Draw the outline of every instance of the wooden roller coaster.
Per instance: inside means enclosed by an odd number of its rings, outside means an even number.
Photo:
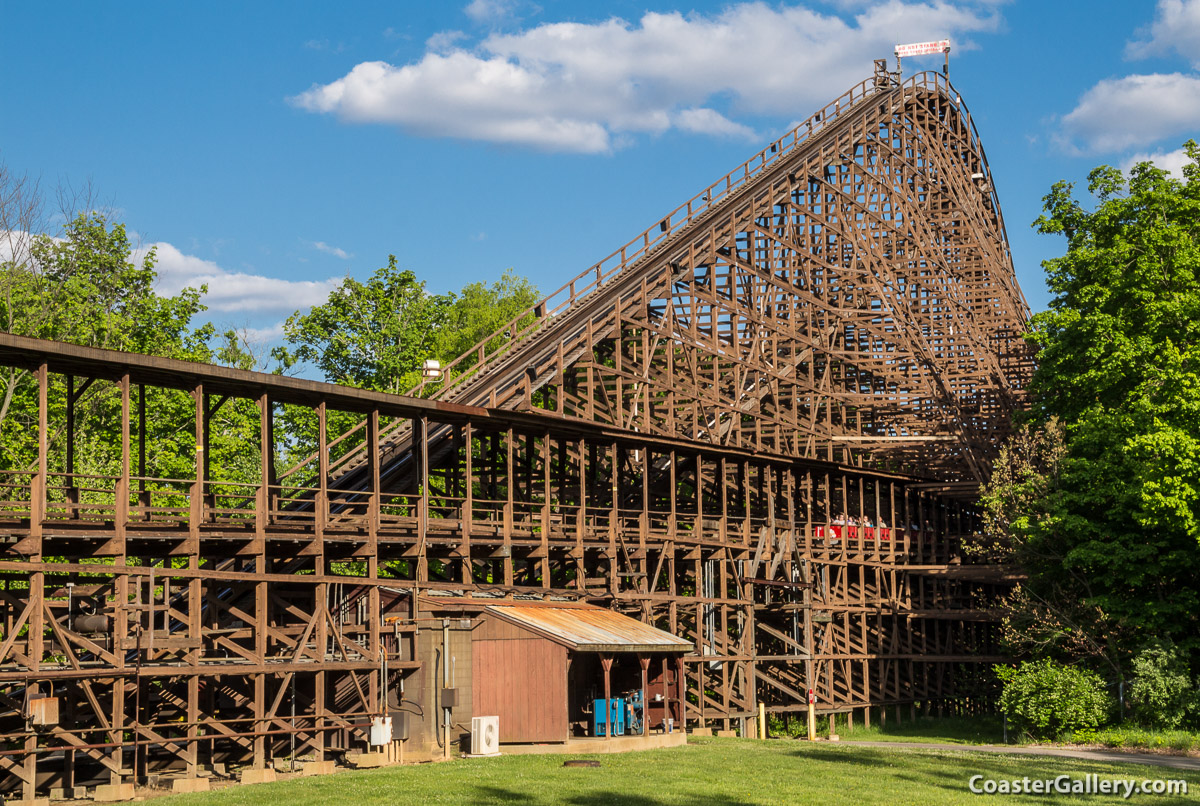
[[[677,713],[691,726],[731,726],[764,706],[781,714],[805,708],[810,689],[822,712],[897,706],[955,710],[986,697],[983,671],[998,658],[995,605],[1009,583],[1003,569],[973,565],[961,553],[978,528],[973,504],[1033,366],[1021,337],[1027,319],[987,161],[965,105],[944,76],[928,72],[903,80],[880,65],[875,73],[404,397],[296,379],[0,335],[0,365],[26,375],[37,410],[37,454],[29,468],[4,470],[0,492],[0,789],[28,800],[95,784],[119,788],[157,773],[192,778],[222,768],[264,769],[283,756],[322,760],[363,745],[373,718],[403,704],[403,686],[433,685],[419,641],[431,595],[590,602],[629,615],[689,640]],[[79,473],[75,409],[86,395],[111,398],[119,438],[112,473]],[[224,405],[252,412],[240,477],[214,479],[207,456]],[[276,421],[286,406],[314,413],[316,451],[296,468],[280,469]],[[169,448],[147,438],[146,410],[169,399],[182,415]],[[148,477],[146,452],[179,450],[190,471],[179,478]],[[354,426],[330,434],[332,413],[353,413]],[[414,719],[414,738],[435,729],[432,716]]]

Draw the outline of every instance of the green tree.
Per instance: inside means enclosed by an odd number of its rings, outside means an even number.
[[[456,369],[460,374],[475,364],[478,359],[464,354],[481,345],[488,356],[496,352],[509,340],[504,331],[514,327],[518,329],[528,326],[535,318],[531,310],[540,298],[538,290],[528,280],[507,269],[499,280],[492,284],[474,283],[467,285],[455,296],[447,311],[435,345],[435,357],[445,365],[464,355],[464,360]]]
[[[1018,655],[1048,656],[1071,661],[1084,659],[1103,664],[1119,678],[1121,674],[1121,650],[1126,638],[1124,627],[1090,599],[1091,591],[1086,567],[1065,563],[1068,546],[1044,533],[1043,524],[1053,511],[1065,450],[1063,425],[1055,416],[1044,423],[1023,423],[1001,449],[990,478],[980,497],[984,528],[980,539],[965,548],[981,562],[1016,565],[1027,574],[1027,582],[1015,586],[1005,598],[1002,636],[1010,651]]]
[[[1049,310],[1034,317],[1029,339],[1038,349],[1038,367],[1031,385],[1033,420],[1044,423],[1057,416],[1064,426],[1064,451],[1051,482],[1026,504],[1027,517],[1017,525],[1030,554],[1052,559],[1030,577],[1031,589],[1058,573],[1078,581],[1076,591],[1083,603],[1118,623],[1132,646],[1153,637],[1171,639],[1194,658],[1200,642],[1200,170],[1200,150],[1193,141],[1185,146],[1191,161],[1181,181],[1145,162],[1133,168],[1127,179],[1117,168],[1101,167],[1090,173],[1089,188],[1098,204],[1090,211],[1072,196],[1072,185],[1059,182],[1044,199],[1044,215],[1034,224],[1040,232],[1065,236],[1066,254],[1044,263],[1054,297]]]
[[[445,314],[454,299],[448,295],[430,295],[412,271],[399,269],[394,255],[390,255],[387,266],[379,269],[364,283],[349,276],[332,291],[327,301],[305,313],[296,312],[284,325],[285,347],[277,348],[273,354],[285,370],[301,362],[312,364],[329,382],[393,393],[403,393],[419,381],[422,361],[433,355]]]
[[[1000,710],[1014,725],[1016,729],[1039,739],[1053,739],[1066,732],[1094,730],[1107,720],[1111,704],[1104,682],[1095,672],[1042,659],[1021,664],[1015,667],[997,666],[995,670],[1004,687],[998,702]]]
[[[1131,665],[1132,677],[1129,688],[1129,699],[1134,717],[1146,727],[1162,729],[1176,729],[1193,714],[1200,703],[1185,660],[1174,645],[1167,641],[1153,640],[1134,657]]]
[[[528,281],[508,271],[494,284],[470,283],[458,294],[430,294],[414,272],[399,269],[395,256],[389,255],[388,264],[375,272],[365,283],[348,276],[329,296],[326,302],[289,318],[284,326],[285,344],[272,351],[282,373],[308,363],[329,382],[397,394],[407,393],[420,383],[423,361],[435,358],[445,365],[529,309],[537,299],[537,291]],[[279,416],[282,464],[289,467],[300,463],[316,451],[318,422],[311,410],[286,405]],[[331,440],[357,426],[362,415],[332,411],[327,412],[327,434]],[[343,454],[357,449],[365,433],[359,432],[354,438],[342,441],[333,450],[331,457],[335,461]],[[488,351],[496,349],[505,339],[501,333],[489,342]],[[459,369],[475,363],[468,359]]]
[[[434,358],[445,365],[484,342],[485,353],[492,354],[507,342],[503,330],[516,319],[520,328],[533,320],[532,312],[518,319],[538,301],[538,291],[530,282],[507,269],[495,284],[469,283],[458,294],[431,295],[413,271],[399,269],[394,255],[390,255],[386,266],[377,270],[365,283],[349,277],[333,290],[326,302],[289,318],[284,327],[286,345],[272,352],[284,372],[304,362],[316,368],[329,382],[393,393],[406,393],[420,383],[423,361]],[[473,358],[460,364],[460,371],[474,364]]]
[[[154,250],[137,261],[124,226],[94,212],[72,218],[57,238],[43,234],[32,236],[28,250],[12,251],[0,266],[0,330],[10,333],[88,346],[205,362],[217,360],[239,366],[246,358],[233,333],[222,334],[223,342],[215,351],[210,344],[217,334],[209,323],[193,329],[192,319],[206,309],[201,301],[205,289],[186,288],[173,297],[157,294]],[[188,394],[179,391],[151,389],[147,396],[147,474],[173,478],[187,478],[194,466],[193,404]],[[97,380],[76,403],[76,473],[116,474],[119,463],[120,400],[115,383]],[[27,469],[36,458],[37,389],[31,372],[10,367],[0,379],[0,468]],[[214,477],[231,477],[257,465],[244,448],[257,420],[240,400],[221,407],[210,459]],[[63,423],[67,391],[60,379],[53,378],[48,397],[53,423]],[[49,434],[52,469],[65,470],[65,434],[61,428]]]

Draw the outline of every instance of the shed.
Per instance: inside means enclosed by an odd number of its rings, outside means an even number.
[[[498,715],[502,743],[533,743],[560,742],[593,733],[592,707],[596,699],[635,695],[643,703],[641,733],[669,718],[681,724],[682,709],[683,655],[694,648],[690,642],[625,615],[585,603],[507,600],[487,602],[462,598],[453,604],[442,600],[438,606],[471,611],[478,619],[472,635],[471,699],[473,715]]]

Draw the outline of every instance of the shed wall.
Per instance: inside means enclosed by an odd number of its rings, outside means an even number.
[[[473,700],[475,716],[498,715],[501,743],[534,742],[563,742],[567,740],[567,729],[566,648],[545,639],[533,638],[482,640],[476,639],[473,649]]]

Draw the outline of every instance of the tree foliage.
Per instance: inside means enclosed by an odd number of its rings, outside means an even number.
[[[427,294],[424,283],[411,271],[399,269],[394,255],[389,255],[388,265],[379,269],[364,283],[349,276],[332,291],[327,301],[305,313],[296,312],[283,326],[287,347],[278,348],[274,354],[286,370],[300,361],[311,364],[330,382],[394,393],[403,392],[418,381],[422,361],[433,352],[440,326],[452,301],[450,297]]]
[[[11,253],[0,267],[0,329],[13,334],[63,341],[80,345],[206,362],[213,361],[243,365],[248,358],[233,333],[225,333],[218,349],[209,344],[217,337],[210,323],[193,328],[192,319],[205,310],[201,300],[205,289],[186,288],[173,297],[156,293],[155,255],[152,249],[138,262],[124,226],[110,222],[104,214],[89,211],[71,219],[56,238],[45,234],[31,235],[28,249]],[[113,475],[119,465],[120,399],[115,383],[97,381],[76,401],[76,472]],[[192,398],[179,391],[151,389],[147,397],[147,473],[172,478],[184,477],[194,465],[195,437],[178,424],[189,422]],[[36,459],[37,388],[32,372],[6,367],[0,377],[0,469],[25,469]],[[242,437],[232,436],[214,441],[210,462],[215,476],[238,474],[249,461]],[[233,401],[219,415],[235,433],[251,433],[250,411]],[[48,399],[52,421],[62,423],[69,390],[57,381],[49,388]],[[50,433],[51,467],[64,471],[66,434],[61,430]],[[214,428],[214,433],[227,434],[229,428]]]
[[[1132,648],[1152,637],[1171,639],[1193,659],[1200,648],[1200,263],[1200,149],[1193,142],[1186,145],[1191,161],[1181,181],[1145,162],[1133,168],[1127,178],[1116,168],[1100,167],[1090,174],[1088,188],[1097,204],[1087,210],[1067,183],[1056,183],[1044,200],[1044,213],[1035,224],[1040,232],[1066,238],[1066,254],[1044,263],[1054,297],[1049,309],[1033,318],[1030,340],[1038,349],[1038,367],[1031,385],[1033,429],[1061,422],[1062,448],[1049,463],[1038,459],[1013,475],[1001,468],[987,500],[993,530],[1014,540],[1018,558],[1030,572],[1028,590],[1044,603],[1076,599],[1081,607],[1101,616],[1089,626],[1107,654],[1128,661]]]
[[[1014,564],[1027,574],[1027,582],[1018,585],[1006,596],[1002,638],[1012,652],[1070,660],[1088,659],[1104,665],[1119,677],[1121,670],[1121,648],[1126,636],[1121,624],[1090,598],[1090,582],[1085,568],[1066,564],[1065,545],[1045,535],[1043,528],[1055,504],[1061,466],[1066,454],[1063,425],[1055,416],[1043,423],[1023,423],[1003,447],[980,499],[984,526],[980,541],[966,549],[985,562]]]
[[[306,364],[315,369],[329,382],[396,394],[407,393],[420,383],[423,361],[435,358],[445,365],[489,336],[537,302],[537,290],[528,281],[508,271],[494,284],[470,283],[458,294],[431,294],[413,271],[400,269],[394,255],[389,255],[388,262],[364,282],[348,277],[332,291],[326,302],[289,318],[284,327],[285,344],[272,351],[282,373]],[[279,424],[286,437],[279,442],[284,464],[298,463],[316,450],[318,424],[311,411],[289,406],[280,413]],[[327,430],[332,436],[350,429],[362,418],[354,413],[330,412],[327,416]],[[350,451],[356,443],[344,442],[336,450]],[[491,342],[504,340],[502,333]]]
[[[1145,726],[1173,730],[1195,715],[1200,699],[1193,685],[1186,660],[1170,641],[1153,640],[1134,657],[1131,665],[1132,677],[1129,688],[1129,698],[1134,718]]]
[[[1016,728],[1037,739],[1053,739],[1067,732],[1094,730],[1107,720],[1111,705],[1103,680],[1096,673],[1083,668],[1059,664],[1047,659],[1021,663],[1015,667],[998,666],[995,673],[1004,685],[998,707]]]
[[[412,271],[399,269],[395,256],[389,256],[388,265],[377,270],[366,283],[348,277],[332,292],[325,303],[288,319],[284,328],[286,344],[273,352],[284,371],[304,362],[314,367],[330,382],[393,393],[405,393],[420,383],[422,363],[429,358],[448,363],[497,332],[537,301],[537,290],[526,280],[508,271],[494,284],[470,283],[457,294],[430,294]],[[487,345],[493,351],[506,337],[500,332]]]
[[[525,313],[539,301],[538,290],[526,279],[515,274],[509,268],[494,284],[473,283],[466,286],[454,297],[438,335],[434,356],[445,365],[480,345],[488,355],[500,350],[507,338],[504,329],[515,321],[515,328],[526,327],[533,319],[533,313]],[[474,364],[477,359],[467,358],[458,369],[459,374]]]
[[[158,294],[154,250],[139,257],[124,226],[93,210],[69,217],[56,235],[39,234],[44,227],[41,196],[35,182],[14,175],[0,162],[0,331],[100,348],[251,368],[259,363],[236,332],[217,333],[211,324],[197,324],[207,288],[185,288],[176,295]],[[272,352],[282,371],[306,362],[331,382],[395,393],[404,392],[418,384],[422,362],[429,357],[447,363],[525,312],[537,301],[537,290],[526,280],[507,271],[495,284],[469,283],[459,294],[431,295],[413,272],[399,269],[394,256],[365,282],[347,277],[321,306],[291,316],[285,326],[286,345]],[[145,391],[146,433],[133,436],[146,444],[146,476],[189,478],[195,465],[194,402],[186,391],[152,388]],[[120,394],[115,382],[93,381],[82,394],[76,384],[73,473],[112,476],[119,471]],[[212,409],[208,463],[210,480],[255,482],[259,472],[257,445],[258,414],[253,401],[232,399]],[[32,372],[18,368],[0,368],[0,469],[28,470],[36,459],[37,387]],[[284,406],[275,423],[279,470],[305,459],[316,447],[317,418],[309,407]],[[71,382],[52,375],[48,396],[51,422],[63,423]],[[50,434],[51,471],[68,473],[64,428]],[[327,431],[331,438],[356,424],[359,415],[330,411]],[[337,450],[348,451],[357,443],[348,439]]]

